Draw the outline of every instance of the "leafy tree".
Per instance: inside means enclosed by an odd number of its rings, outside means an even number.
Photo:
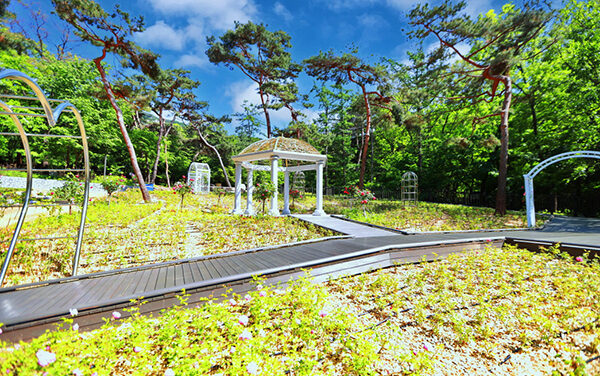
[[[325,176],[326,186],[343,186],[349,183],[354,183],[358,176],[355,173],[359,165],[353,162],[356,149],[352,146],[352,139],[354,132],[353,115],[350,108],[354,97],[350,90],[344,88],[342,84],[335,84],[331,86],[323,84],[314,86],[312,90],[318,101],[319,114],[317,119],[315,119],[316,131],[310,143],[316,146],[329,157],[325,168]]]
[[[26,54],[34,49],[36,43],[27,37],[27,36],[20,32],[12,30],[11,26],[15,25],[16,19],[16,15],[8,10],[10,0],[0,1],[0,49],[5,50],[13,50],[20,54]]]
[[[207,102],[201,102],[192,97],[188,97],[180,103],[179,113],[184,122],[194,130],[201,141],[204,145],[214,152],[217,157],[225,179],[227,186],[231,188],[231,185],[227,171],[220,152],[216,146],[209,142],[205,134],[211,127],[228,120],[226,117],[218,118],[206,113],[205,111],[208,106]]]
[[[250,143],[255,137],[260,135],[260,130],[263,124],[257,117],[258,113],[258,106],[252,104],[244,101],[243,106],[243,112],[234,114],[234,117],[238,120],[240,124],[235,128],[236,134],[243,140],[247,143]]]
[[[115,53],[123,58],[122,62],[125,68],[141,69],[143,73],[155,78],[159,71],[156,62],[157,56],[140,48],[129,39],[134,33],[144,31],[142,18],[133,19],[116,5],[115,13],[111,14],[106,13],[99,5],[92,0],[52,0],[56,11],[60,18],[72,25],[75,29],[75,34],[83,40],[101,48],[101,55],[93,59],[102,81],[105,92],[116,114],[118,124],[130,156],[131,165],[140,187],[144,201],[149,202],[151,198],[146,188],[143,176],[138,164],[134,146],[129,136],[122,111],[104,66],[103,61],[109,53]]]
[[[143,108],[146,104],[156,116],[158,120],[158,136],[156,146],[156,154],[149,182],[155,184],[163,141],[168,135],[172,129],[178,114],[177,109],[177,102],[194,95],[191,90],[198,87],[200,83],[191,79],[189,76],[190,72],[182,69],[170,69],[166,70],[162,70],[158,76],[152,79],[144,75],[136,75],[128,81],[133,84],[131,91],[143,103],[138,103]],[[169,114],[170,120],[168,125],[166,115]]]
[[[457,77],[457,81],[464,82],[464,94],[452,99],[493,102],[497,96],[502,96],[503,100],[499,110],[473,119],[475,125],[491,117],[500,116],[500,149],[498,183],[496,202],[496,213],[503,216],[506,212],[506,188],[508,163],[509,117],[513,91],[511,73],[511,69],[521,61],[529,57],[521,55],[525,46],[540,33],[550,17],[549,13],[544,11],[535,3],[525,5],[523,11],[510,4],[505,5],[501,14],[497,14],[492,10],[474,21],[464,13],[466,2],[452,3],[446,0],[442,5],[431,7],[427,4],[416,6],[410,13],[410,24],[417,28],[409,34],[414,38],[423,39],[432,35],[440,42],[440,48],[429,54],[429,60],[446,59],[451,54],[458,57],[464,65],[460,70],[451,70],[449,75]],[[460,44],[467,45],[471,48],[468,53],[461,52]],[[498,90],[501,84],[504,90]]]
[[[373,89],[374,85],[382,87],[384,83],[385,72],[381,66],[372,66],[364,62],[359,58],[352,54],[346,53],[341,56],[335,56],[331,50],[325,53],[321,51],[318,55],[305,60],[304,62],[308,74],[323,81],[333,81],[337,84],[342,84],[348,82],[352,82],[360,87],[366,113],[366,123],[364,128],[360,167],[359,184],[361,188],[364,186],[364,181],[371,129],[371,123],[372,113],[371,106],[380,107],[392,111],[390,106],[391,98],[382,94],[379,89]]]
[[[206,53],[210,61],[215,64],[223,64],[228,67],[234,66],[240,69],[244,74],[258,85],[258,92],[261,102],[260,106],[264,112],[268,139],[272,134],[272,130],[269,109],[274,107],[271,101],[272,97],[280,98],[283,103],[291,103],[297,85],[290,79],[296,78],[301,70],[301,65],[292,62],[291,55],[288,50],[291,46],[289,35],[283,31],[269,32],[264,25],[249,22],[245,24],[235,23],[235,30],[229,30],[217,40],[214,36],[208,37],[207,41],[209,48]]]

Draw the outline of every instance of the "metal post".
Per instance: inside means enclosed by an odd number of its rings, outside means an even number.
[[[526,205],[527,223],[529,228],[535,227],[535,211],[534,200],[533,179],[528,175],[524,175],[524,181]]]
[[[273,216],[279,216],[280,214],[278,208],[278,162],[279,156],[272,156],[271,161],[271,181],[275,189],[271,198],[269,214]]]
[[[253,178],[253,170],[248,168],[247,173],[247,200],[246,209],[244,213],[246,215],[250,216],[255,214],[252,197],[254,189]]]
[[[241,207],[241,190],[242,166],[240,162],[235,162],[235,190],[234,203],[234,207],[231,213],[237,215],[243,214]]]
[[[289,189],[290,191],[289,184],[289,172],[285,170],[284,177],[284,207],[282,213],[283,215],[287,215],[291,214],[289,207]]]
[[[323,209],[323,173],[324,161],[322,160],[317,162],[316,197],[316,209],[313,213],[314,216],[322,216],[326,215]]]

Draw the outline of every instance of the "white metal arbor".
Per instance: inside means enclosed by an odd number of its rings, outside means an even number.
[[[414,172],[410,171],[403,174],[401,178],[401,201],[404,203],[409,203],[412,205],[416,205],[418,198],[418,177]]]
[[[589,158],[600,159],[600,152],[596,151],[575,151],[558,154],[543,161],[530,170],[527,174],[523,175],[524,179],[525,194],[526,200],[526,208],[528,227],[535,227],[535,216],[534,195],[533,180],[535,176],[545,168],[560,161],[573,158]]]
[[[191,186],[194,193],[210,193],[210,175],[211,171],[208,164],[204,163],[193,162],[190,165],[187,176],[187,184]]]

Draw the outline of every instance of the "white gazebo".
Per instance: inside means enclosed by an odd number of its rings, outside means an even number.
[[[323,170],[327,157],[321,154],[312,146],[304,141],[282,137],[277,137],[258,141],[248,146],[239,154],[233,157],[235,164],[235,196],[233,214],[254,215],[252,195],[254,189],[253,178],[253,170],[259,170],[270,171],[273,184],[276,188],[278,184],[278,172],[284,172],[284,207],[281,214],[286,215],[291,214],[289,207],[289,196],[290,182],[289,175],[298,171],[316,170],[317,174],[316,185],[316,194],[317,198],[316,207],[313,215],[318,216],[326,215],[323,209]],[[242,179],[242,168],[247,169],[247,202],[245,211],[241,209]],[[269,215],[280,215],[278,207],[278,192],[276,191],[270,202]],[[269,161],[269,165],[259,164],[260,161]],[[298,161],[292,166],[290,161]]]

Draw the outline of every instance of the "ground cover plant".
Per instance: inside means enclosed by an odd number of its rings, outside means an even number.
[[[352,219],[395,229],[406,229],[420,231],[464,230],[527,227],[526,214],[519,212],[509,212],[504,216],[496,216],[491,208],[423,202],[419,202],[417,206],[409,206],[398,200],[369,200],[367,205],[358,205],[353,197],[347,196],[335,196],[325,201],[324,210],[329,213],[338,213]],[[543,220],[538,218],[540,226]]]
[[[95,198],[89,205],[80,264],[80,273],[88,273],[191,257],[202,256],[330,236],[334,233],[292,218],[282,217],[250,217],[232,216],[228,214],[232,205],[232,195],[222,196],[220,205],[218,195],[187,195],[181,207],[181,197],[168,190],[154,192],[155,201],[151,203],[139,203],[140,199],[134,190],[112,194],[109,204],[106,198]],[[70,275],[75,240],[68,238],[51,241],[20,242],[11,262],[11,267],[4,286],[46,280]],[[75,211],[70,215],[65,212],[54,215],[41,215],[25,224],[21,233],[21,238],[60,236],[75,236],[79,222],[79,213]],[[9,225],[0,227],[0,256],[4,256],[15,224],[13,220]]]
[[[132,309],[130,318],[120,320],[121,312],[115,312],[102,329],[82,334],[77,329],[77,315],[66,321],[71,329],[48,333],[27,343],[12,345],[4,343],[0,352],[0,372],[8,374],[117,374],[143,373],[159,375],[215,374],[226,375],[307,375],[320,374],[343,375],[424,375],[429,374],[478,375],[550,374],[559,375],[591,375],[600,373],[599,300],[600,265],[584,256],[573,259],[552,249],[545,253],[535,253],[510,247],[488,249],[451,256],[444,260],[399,266],[379,271],[335,279],[326,283],[312,284],[308,278],[299,280],[286,287],[260,285],[246,296],[226,295],[197,307],[182,306],[165,310],[160,317],[141,317]]]

